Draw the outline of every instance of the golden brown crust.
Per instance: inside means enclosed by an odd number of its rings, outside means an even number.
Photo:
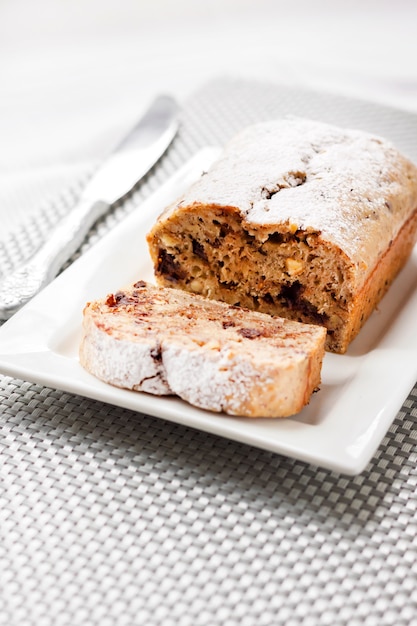
[[[366,321],[387,292],[393,281],[407,261],[416,242],[417,224],[417,207],[413,214],[404,225],[397,236],[379,261],[361,289],[356,296],[352,309],[352,314],[341,341],[340,352],[345,352],[350,342],[355,338]]]

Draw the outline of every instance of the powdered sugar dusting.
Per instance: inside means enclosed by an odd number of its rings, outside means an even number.
[[[201,408],[219,412],[225,411],[235,415],[250,396],[254,380],[259,381],[259,371],[248,361],[233,355],[227,345],[220,350],[211,350],[207,343],[202,347],[187,341],[182,344],[168,337],[160,343],[151,335],[140,342],[117,338],[91,324],[84,338],[81,349],[81,359],[89,371],[104,381],[120,387],[161,395],[175,394],[192,404]],[[157,349],[159,357],[156,362],[154,355]],[[272,382],[266,375],[264,383]]]
[[[169,384],[174,393],[196,406],[218,412],[224,411],[233,414],[238,414],[245,402],[250,398],[254,382],[259,378],[259,371],[254,368],[250,362],[232,356],[226,345],[219,353],[211,353],[200,349],[190,350],[177,343],[168,345],[163,349],[163,360]]]
[[[417,208],[417,169],[401,155],[389,142],[361,131],[343,129],[308,120],[288,119],[258,124],[248,128],[230,142],[221,158],[186,194],[181,202],[235,207],[241,212],[244,224],[254,229],[271,225],[286,225],[293,231],[297,229],[320,233],[322,238],[339,247],[355,262],[371,266],[396,235],[412,209]]]
[[[151,338],[145,338],[141,341],[130,341],[126,339],[118,339],[99,328],[90,318],[86,318],[86,326],[83,339],[80,348],[80,359],[85,368],[99,378],[104,381],[123,388],[145,391],[157,395],[166,395],[172,392],[166,379],[165,370],[160,358],[155,359],[155,355],[160,348],[156,340]]]

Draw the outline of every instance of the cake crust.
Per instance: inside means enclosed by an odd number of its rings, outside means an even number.
[[[327,349],[343,354],[409,257],[416,239],[417,223],[417,168],[387,141],[364,132],[339,128],[307,120],[290,119],[258,124],[248,128],[231,141],[218,161],[175,203],[164,212],[148,235],[148,242],[158,284],[174,286],[233,304],[304,322],[321,324],[327,328]]]

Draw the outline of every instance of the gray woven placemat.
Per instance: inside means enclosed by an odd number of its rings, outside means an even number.
[[[0,625],[11,626],[76,626],[80,625],[213,626],[408,625],[417,623],[417,494],[416,449],[417,387],[413,389],[368,468],[359,476],[348,478],[286,458],[157,419],[4,376],[0,380]],[[401,149],[417,160],[417,116],[363,103],[293,89],[224,79],[206,86],[185,104],[181,131],[170,151],[129,201],[118,207],[94,229],[84,247],[90,245],[150,193],[200,146],[221,143],[245,123],[290,113],[371,129],[393,139]],[[7,271],[30,253],[47,234],[50,227],[71,207],[90,172],[53,202],[40,208],[31,222],[0,245],[0,269]]]

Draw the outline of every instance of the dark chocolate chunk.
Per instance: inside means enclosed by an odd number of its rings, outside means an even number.
[[[156,267],[156,273],[162,275],[167,276],[165,277],[172,281],[177,281],[185,278],[186,274],[179,264],[179,263],[175,261],[175,257],[167,252],[163,249],[159,249],[158,261]]]

